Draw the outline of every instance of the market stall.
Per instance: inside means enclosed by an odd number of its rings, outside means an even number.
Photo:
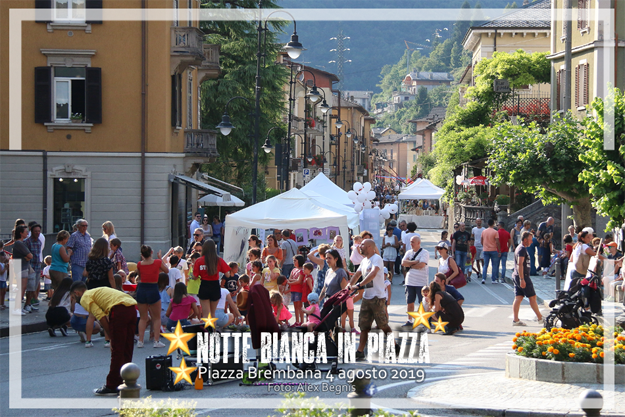
[[[294,231],[298,245],[307,245],[310,239],[319,240],[331,240],[339,233],[347,242],[349,234],[348,216],[329,209],[319,202],[296,188],[275,197],[239,211],[226,217],[224,237],[225,242],[224,259],[227,263],[233,261],[243,265],[248,247],[247,241],[252,229],[289,229]],[[346,247],[346,256],[350,255]]]
[[[436,186],[426,179],[422,179],[400,193],[398,197],[403,206],[400,210],[399,221],[404,220],[408,222],[415,222],[419,228],[434,228],[438,229],[444,227],[445,216],[438,214],[434,208],[419,206],[412,206],[415,208],[405,211],[406,206],[403,202],[407,200],[439,200],[444,193],[444,190]],[[442,206],[438,204],[439,209]]]
[[[322,173],[320,173],[303,187],[300,190],[305,193],[309,191],[313,191],[330,199],[338,203],[353,207],[353,201],[349,199],[346,192],[334,183]]]

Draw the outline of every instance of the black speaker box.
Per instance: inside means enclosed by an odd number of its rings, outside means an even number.
[[[168,368],[172,366],[172,356],[166,356],[158,355],[156,356],[151,356],[147,357],[145,366],[146,370],[146,388],[149,390],[163,390],[173,385],[173,378],[172,371]]]

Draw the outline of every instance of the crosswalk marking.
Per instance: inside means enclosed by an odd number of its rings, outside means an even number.
[[[464,313],[465,317],[484,317],[490,313],[496,310],[496,307],[475,307],[473,308],[468,308],[464,310]]]

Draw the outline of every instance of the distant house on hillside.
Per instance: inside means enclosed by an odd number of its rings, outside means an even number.
[[[428,92],[434,88],[443,85],[450,85],[454,80],[451,74],[444,72],[417,72],[413,71],[406,75],[403,81],[403,90],[411,94],[416,95],[420,87],[425,87]]]
[[[371,109],[371,99],[373,95],[373,91],[342,91],[343,98],[352,102],[356,103],[360,105],[368,111],[372,110]]]
[[[417,135],[421,135],[423,139],[422,144],[423,146],[419,149],[414,149],[417,153],[421,152],[425,154],[432,152],[435,141],[434,134],[441,126],[446,114],[446,107],[438,106],[433,108],[426,117],[414,120],[409,120],[409,123],[414,123],[416,126],[416,131]]]

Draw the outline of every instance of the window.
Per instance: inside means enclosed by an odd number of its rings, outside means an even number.
[[[68,121],[73,117],[75,118],[80,117],[81,122],[84,118],[85,112],[85,79],[86,69],[83,67],[54,67],[54,121]]]
[[[577,29],[581,31],[589,29],[589,6],[590,0],[578,0],[578,12],[577,25]]]
[[[191,71],[192,70],[188,70],[187,75],[187,128],[192,130],[193,126],[193,79]]]
[[[172,77],[172,81],[171,85],[172,89],[171,106],[171,121],[172,127],[176,128],[180,128],[182,125],[182,74],[173,74]]]
[[[588,67],[589,67],[587,63],[582,63],[575,68],[575,107],[577,108],[585,106],[589,104],[588,89]]]
[[[557,86],[556,109],[561,111],[564,103],[564,79],[565,71],[566,70],[562,69],[558,71],[557,70],[556,76]]]
[[[53,178],[53,233],[57,233],[61,230],[72,230],[72,226],[78,220],[85,217],[85,178]]]
[[[187,5],[188,11],[188,26],[191,27],[193,26],[193,22],[192,18],[193,14],[192,12],[193,6],[193,0],[188,0],[188,7]]]
[[[36,22],[41,23],[48,23],[48,31],[54,31],[55,28],[60,29],[70,29],[65,26],[72,26],[71,29],[78,28],[82,28],[90,34],[92,23],[102,24],[101,11],[103,7],[103,0],[35,0],[35,9],[37,9],[37,17]],[[90,10],[89,17],[97,20],[86,20],[87,16],[87,10]]]
[[[85,13],[86,7],[85,0],[54,0],[54,22],[84,22],[86,14]]]

